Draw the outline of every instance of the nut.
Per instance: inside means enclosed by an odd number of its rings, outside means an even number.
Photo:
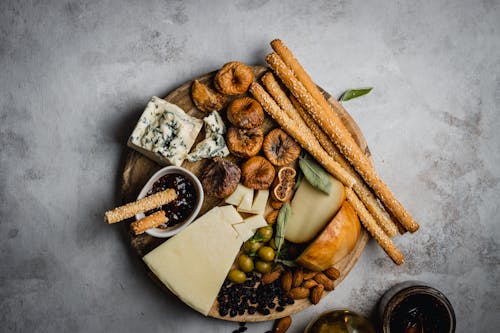
[[[274,188],[272,192],[272,197],[278,201],[285,202],[291,199],[293,192],[293,188],[295,184],[295,180],[296,172],[294,168],[287,167],[280,168],[274,181]]]
[[[307,271],[305,272],[304,273],[304,280],[308,280],[313,278],[318,272],[312,271]]]
[[[266,285],[267,284],[273,283],[275,281],[280,277],[281,273],[281,272],[277,270],[275,271],[269,272],[264,274],[262,277],[262,284]]]
[[[313,287],[317,286],[318,284],[315,280],[311,279],[309,280],[307,280],[302,283],[302,287],[309,289],[311,289]]]
[[[283,131],[282,129],[276,128],[268,133],[264,140],[263,146],[263,150],[266,156],[273,165],[280,166],[284,166],[289,164],[295,161],[299,157],[301,149],[299,145],[294,141],[295,140]]]
[[[237,165],[220,157],[215,157],[210,165],[208,166],[203,174],[201,181],[204,190],[207,195],[219,198],[225,198],[235,191],[241,176],[241,171]]]
[[[286,332],[291,325],[292,321],[291,317],[289,316],[288,316],[280,319],[276,320],[274,330],[273,328],[273,333],[282,333]]]
[[[320,284],[311,289],[310,300],[312,304],[316,304],[319,303],[319,302],[322,297],[324,290],[324,286]]]
[[[324,289],[328,291],[334,290],[334,282],[321,272],[319,272],[314,278],[315,281],[324,286]]]
[[[272,224],[276,222],[279,212],[279,210],[273,210],[272,212],[268,214],[266,218],[266,222],[269,224]]]
[[[253,189],[262,190],[268,189],[273,181],[275,174],[275,170],[273,166],[269,161],[264,158],[260,156],[254,156],[249,159],[243,164],[241,168],[242,172],[242,182],[245,186]]]
[[[293,274],[292,284],[292,288],[298,287],[302,284],[303,280],[303,269],[299,267],[299,268],[296,269]]]
[[[331,267],[327,269],[322,272],[329,278],[329,279],[334,280],[338,279],[340,276],[340,271],[333,267]]]
[[[281,276],[281,286],[284,291],[287,292],[291,290],[292,282],[292,274],[291,272],[287,270]]]
[[[250,129],[241,129],[231,126],[228,130],[226,138],[228,148],[231,153],[239,157],[247,158],[256,155],[260,150],[262,146],[264,136],[262,129],[258,128]]]
[[[302,299],[309,297],[310,293],[310,290],[306,288],[301,287],[297,287],[291,289],[288,294],[291,298],[295,300]]]
[[[249,129],[257,127],[263,124],[264,120],[264,112],[259,102],[252,98],[248,97],[242,97],[236,99],[231,102],[227,109],[227,117],[230,123],[237,127],[242,128]]]
[[[199,82],[198,80],[195,80],[192,85],[191,90],[191,95],[194,103],[196,107],[200,110],[205,112],[220,111],[224,107],[227,102],[227,98],[224,96],[214,91],[204,84]]]

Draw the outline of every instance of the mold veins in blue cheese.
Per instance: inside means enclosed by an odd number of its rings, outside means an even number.
[[[230,154],[224,139],[224,135],[226,132],[226,128],[221,117],[217,111],[213,111],[212,113],[203,119],[205,126],[205,139],[196,145],[192,152],[186,158],[191,162],[199,161],[204,158],[224,157]]]
[[[153,96],[147,105],[128,141],[128,146],[138,151],[146,156],[162,165],[173,165],[180,166],[183,162],[194,143],[203,125],[203,121],[188,115],[181,108],[158,97]]]

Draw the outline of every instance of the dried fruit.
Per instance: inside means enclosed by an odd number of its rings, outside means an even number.
[[[289,316],[288,316],[280,319],[276,320],[275,325],[273,331],[273,333],[282,333],[286,332],[291,325],[292,321],[291,317]]]
[[[214,91],[204,84],[199,82],[198,80],[195,80],[192,85],[191,90],[191,95],[196,108],[204,112],[219,111],[226,105],[227,101],[226,97]]]
[[[314,278],[315,281],[322,285],[323,285],[325,290],[330,291],[334,289],[334,284],[333,280],[329,279],[326,275],[321,272],[319,272]]]
[[[283,205],[285,203],[277,200],[276,200],[272,200],[271,199],[270,204],[273,209],[279,210]]]
[[[292,274],[291,272],[287,270],[281,276],[281,286],[284,291],[287,292],[291,290],[292,282]]]
[[[214,79],[214,83],[216,88],[222,93],[228,95],[238,95],[243,93],[247,91],[250,85],[253,81],[254,77],[252,70],[246,65],[240,62],[235,61],[227,63],[219,70]]]
[[[279,128],[276,128],[268,133],[264,140],[263,147],[264,153],[271,163],[277,166],[284,166],[289,164],[295,161],[299,157],[301,149],[299,145],[287,134]]]
[[[241,177],[241,171],[237,165],[220,157],[215,157],[212,162],[206,169],[202,177],[201,181],[206,195],[218,198],[225,198],[235,191]]]
[[[264,158],[260,156],[252,157],[244,163],[241,168],[242,172],[242,181],[243,185],[253,189],[262,190],[268,189],[273,181],[275,176],[275,170],[273,166],[269,161]]]
[[[297,287],[291,289],[288,294],[291,298],[295,300],[302,299],[309,297],[310,291],[309,289],[301,287]]]
[[[311,279],[309,280],[307,280],[302,283],[302,287],[309,289],[311,289],[313,287],[317,286],[318,284],[315,280]]]
[[[305,271],[304,274],[304,280],[308,280],[313,278],[318,272],[312,271]]]
[[[236,99],[232,101],[228,107],[227,112],[227,117],[229,121],[236,127],[248,129],[257,127],[263,124],[264,120],[264,112],[259,102],[252,98],[248,97],[242,97]]]
[[[265,284],[269,284],[275,281],[280,277],[281,273],[281,272],[277,270],[275,271],[269,272],[264,274],[262,277],[262,283]]]
[[[293,274],[292,284],[292,288],[298,287],[302,284],[303,280],[303,269],[300,267],[296,269]]]
[[[266,221],[268,224],[272,224],[275,223],[279,213],[279,210],[274,210],[266,216]]]
[[[279,201],[284,202],[290,200],[293,193],[293,189],[295,182],[296,170],[290,167],[283,167],[280,168],[274,181],[275,184],[272,193],[273,198]]]
[[[340,271],[333,267],[331,267],[323,271],[323,272],[326,276],[332,280],[335,280],[339,278],[340,276]]]
[[[316,304],[319,303],[319,302],[322,297],[324,290],[324,286],[320,284],[311,289],[310,300],[312,304]]]
[[[256,155],[260,150],[262,146],[264,137],[262,129],[258,128],[250,129],[241,129],[231,126],[228,130],[226,138],[228,148],[231,153],[239,157],[248,158]]]

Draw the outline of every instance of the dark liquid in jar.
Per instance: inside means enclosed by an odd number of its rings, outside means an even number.
[[[441,302],[431,295],[422,294],[412,295],[407,297],[396,306],[391,316],[390,325],[390,333],[406,333],[419,332],[432,333],[448,333],[450,329],[450,324],[449,315],[445,307]]]
[[[168,219],[168,222],[158,227],[164,229],[172,227],[185,221],[193,211],[196,203],[196,191],[192,182],[182,175],[178,174],[167,174],[155,182],[152,188],[148,193],[148,195],[171,188],[175,190],[177,194],[177,199],[157,209],[149,211],[146,215],[153,213],[160,210],[164,210]]]

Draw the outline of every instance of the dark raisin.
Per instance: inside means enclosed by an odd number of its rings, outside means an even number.
[[[230,313],[230,317],[235,317],[237,315],[237,311],[235,309],[231,309],[229,315]]]
[[[284,311],[284,307],[280,306],[279,305],[276,309],[276,311],[280,312]]]

